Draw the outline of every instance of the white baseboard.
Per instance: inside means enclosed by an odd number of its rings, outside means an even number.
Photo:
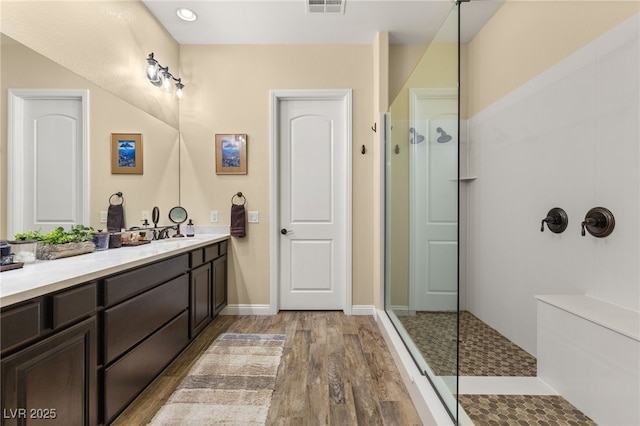
[[[220,315],[272,315],[271,307],[267,304],[234,304],[232,305],[227,305],[220,313]]]
[[[364,315],[375,316],[375,312],[376,310],[374,306],[372,305],[353,305],[351,309],[351,315]]]
[[[270,305],[264,304],[233,304],[231,305],[227,305],[220,313],[220,315],[274,315]],[[374,316],[376,311],[375,307],[372,305],[353,305],[351,311],[351,315],[367,315]]]
[[[391,305],[390,310],[394,312],[397,316],[406,316],[410,315],[416,311],[413,312],[409,310],[409,306],[403,305]]]

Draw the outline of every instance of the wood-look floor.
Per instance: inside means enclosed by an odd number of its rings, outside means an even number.
[[[340,312],[300,312],[284,311],[275,316],[221,316],[215,319],[191,344],[115,421],[113,425],[146,425],[186,374],[197,357],[220,334],[224,332],[286,334],[286,341],[267,422],[271,425],[422,425],[374,318],[367,316],[347,316]]]

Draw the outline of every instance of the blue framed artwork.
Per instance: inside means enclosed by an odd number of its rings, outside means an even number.
[[[216,148],[216,174],[247,174],[247,134],[215,134]]]
[[[141,134],[111,133],[111,174],[143,174],[143,151],[142,138]]]

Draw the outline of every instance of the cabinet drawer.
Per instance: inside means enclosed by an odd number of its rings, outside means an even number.
[[[167,283],[148,291],[112,308],[105,310],[104,318],[105,328],[105,364],[110,362],[145,338],[188,307],[189,299],[189,280],[187,275],[183,275]]]
[[[219,245],[217,242],[216,244],[209,246],[208,246],[204,248],[205,252],[205,262],[209,262],[215,259],[219,256]]]
[[[191,252],[190,253],[190,268],[194,268],[203,264],[204,262],[204,249],[198,249]]]
[[[53,329],[57,328],[65,324],[90,314],[97,308],[97,283],[94,282],[77,288],[53,295],[52,299],[53,317]]]
[[[188,315],[186,311],[150,337],[132,351],[105,370],[105,383],[104,400],[105,420],[108,424],[117,415],[151,382],[188,343]]]
[[[0,340],[2,353],[22,343],[39,336],[42,330],[41,311],[42,313],[42,299],[37,300],[18,307],[5,310],[0,315]]]
[[[223,255],[227,254],[227,245],[228,241],[226,239],[225,241],[221,241],[219,244],[219,255]]]
[[[143,267],[105,279],[105,306],[110,306],[129,297],[186,272],[189,268],[189,254],[185,254],[151,265]]]

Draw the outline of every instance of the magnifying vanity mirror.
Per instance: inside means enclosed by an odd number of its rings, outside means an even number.
[[[176,206],[171,209],[168,216],[170,221],[177,225],[176,234],[172,237],[185,237],[180,231],[180,225],[186,221],[188,216],[186,209],[180,206]]]

